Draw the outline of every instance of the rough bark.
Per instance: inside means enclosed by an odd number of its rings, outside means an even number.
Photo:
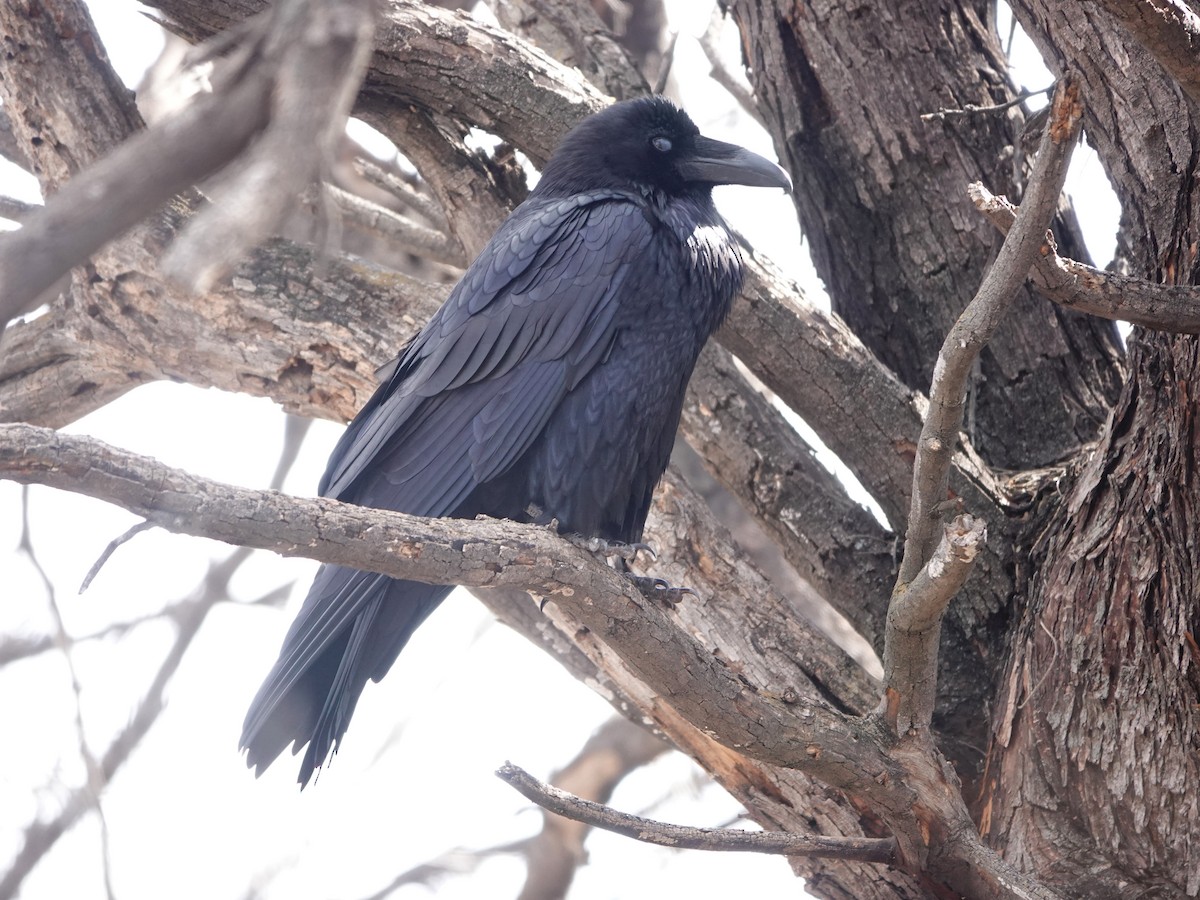
[[[846,654],[802,619],[792,598],[740,552],[703,501],[673,474],[664,483],[647,533],[663,555],[654,572],[698,591],[674,613],[659,609],[550,535],[472,523],[396,536],[429,577],[528,587],[559,598],[541,613],[520,594],[489,602],[631,717],[650,722],[703,765],[769,829],[897,839],[897,869],[818,859],[796,864],[815,894],[831,897],[1199,895],[1200,665],[1200,518],[1197,339],[1134,332],[1125,388],[1110,325],[1063,311],[1026,292],[981,360],[964,448],[950,458],[953,432],[938,439],[953,467],[941,492],[989,522],[990,542],[946,617],[932,733],[926,696],[911,708],[893,699],[933,680],[936,635],[918,615],[916,665],[889,666],[889,697]],[[818,312],[766,263],[752,258],[750,282],[719,342],[838,451],[900,530],[907,525],[912,473],[937,347],[989,268],[998,240],[963,190],[971,180],[1021,200],[1028,172],[1018,139],[1021,112],[921,120],[919,113],[1012,98],[983,1],[847,3],[736,0],[734,10],[761,114],[799,186],[797,202],[817,264],[843,319]],[[43,317],[11,327],[0,345],[0,417],[61,425],[148,379],[173,378],[269,396],[304,414],[347,418],[373,388],[372,370],[397,350],[446,290],[272,242],[242,263],[231,284],[190,299],[160,280],[157,259],[194,209],[194,198],[170,208],[94,257]],[[506,32],[409,1],[392,5],[355,110],[397,141],[424,175],[455,239],[472,255],[525,190],[511,154],[475,155],[462,142],[470,125],[489,130],[540,163],[566,129],[610,93],[645,88],[626,57],[596,28],[592,6],[547,1],[529,5],[555,14],[525,27],[586,67],[593,84]],[[1184,3],[1017,0],[1014,8],[1055,69],[1081,79],[1089,134],[1123,202],[1122,261],[1140,281],[1176,286],[1160,296],[1185,305],[1199,277],[1195,66],[1184,51],[1194,34]],[[689,396],[684,431],[709,466],[809,581],[880,650],[895,563],[890,534],[857,508],[723,351],[710,350]],[[53,186],[138,128],[85,24],[24,35],[0,84],[14,149]],[[194,527],[209,488],[156,469],[116,469],[110,492],[171,527]],[[157,2],[194,39],[243,20],[264,3]],[[111,103],[110,129],[73,136],[35,90],[44,74],[46,90],[78,97],[81,123],[91,102]],[[247,506],[235,496],[228,509],[273,518],[221,521],[221,535],[254,543],[300,506]],[[92,447],[84,457],[25,478],[76,486],[104,479],[104,454]],[[317,517],[275,547],[353,534],[354,511],[334,523]],[[338,559],[387,567],[398,562],[369,541],[344,539]],[[9,430],[17,470],[40,439],[56,453],[54,438]],[[1148,324],[1181,325],[1148,291]],[[4,7],[23,30],[31,25],[30,2]],[[981,529],[964,516],[956,533],[977,543]]]
[[[1200,580],[1195,554],[1200,527],[1196,462],[1200,448],[1195,391],[1200,369],[1196,338],[1135,331],[1129,338],[1130,377],[1098,447],[1080,465],[1069,491],[1046,512],[1047,525],[1031,548],[1032,574],[993,723],[989,781],[979,810],[986,837],[1018,864],[1093,896],[1128,897],[1133,884],[1143,896],[1195,896],[1200,890],[1199,811],[1194,787],[1200,777],[1200,659],[1194,642],[1200,622]],[[1069,5],[1022,1],[1013,7],[1053,67],[1080,74],[1089,116],[1086,126],[1123,204],[1122,249],[1134,274],[1167,284],[1198,284],[1196,126],[1194,111],[1171,77],[1125,29],[1096,7],[1079,17]]]
[[[920,115],[940,108],[1001,103],[1014,96],[996,34],[987,26],[986,3],[900,0],[873,4],[768,0],[738,0],[728,4],[744,33],[746,60],[757,96],[782,158],[798,179],[794,197],[814,259],[837,311],[870,349],[910,387],[926,390],[942,338],[978,285],[995,245],[962,193],[975,180],[1011,195],[1023,188],[1025,173],[1015,154],[1021,114],[923,122]],[[1016,311],[983,354],[974,390],[974,414],[967,431],[986,460],[1006,468],[1046,464],[1072,453],[1098,433],[1118,386],[1119,368],[1115,332],[1110,325],[1049,307],[1024,292]],[[1024,413],[1033,406],[1041,411],[1036,421]]]

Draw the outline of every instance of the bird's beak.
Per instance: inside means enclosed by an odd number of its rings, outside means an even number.
[[[781,188],[790,193],[792,189],[791,179],[781,167],[767,159],[736,145],[697,135],[694,141],[694,149],[688,156],[677,163],[677,168],[686,180],[716,184],[732,184]]]

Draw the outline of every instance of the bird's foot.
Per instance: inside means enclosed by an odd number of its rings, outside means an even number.
[[[643,542],[630,543],[610,541],[597,537],[586,537],[579,535],[566,535],[566,539],[581,549],[609,560],[614,559],[620,559],[627,563],[635,561],[639,553],[646,553],[655,562],[658,557],[656,552],[652,546]]]
[[[664,579],[656,577],[642,576],[626,573],[626,575],[647,599],[660,602],[671,610],[682,601],[686,595],[695,595],[695,591],[690,588],[673,586]]]

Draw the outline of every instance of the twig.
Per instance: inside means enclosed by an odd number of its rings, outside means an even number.
[[[1017,96],[1006,102],[994,105],[984,105],[966,104],[960,108],[940,108],[934,112],[922,114],[918,117],[923,121],[942,120],[953,118],[984,114],[997,114],[1008,110],[1022,103],[1029,98],[1047,93],[1055,88],[1052,84],[1041,89],[1035,90],[1023,90]]]
[[[661,56],[659,71],[652,89],[652,93],[661,94],[665,91],[673,66],[679,35],[679,31],[672,31],[666,48]]]
[[[105,893],[108,900],[114,900],[111,874],[110,833],[107,819],[100,799],[106,782],[99,764],[88,744],[84,728],[82,712],[82,687],[72,655],[73,642],[68,634],[58,601],[56,589],[41,563],[33,546],[29,524],[29,494],[27,485],[22,491],[22,529],[18,549],[24,552],[42,580],[55,628],[53,642],[62,655],[68,672],[74,699],[74,712],[73,721],[78,751],[84,764],[86,778],[83,790],[99,821],[101,864]]]
[[[1030,281],[1043,296],[1063,306],[1111,320],[1122,320],[1150,329],[1176,333],[1200,334],[1200,288],[1187,285],[1166,285],[1109,273],[1077,261],[1059,256],[1053,235],[1048,232],[1035,262]],[[996,196],[981,185],[972,185],[969,190],[975,206],[1001,232],[1007,234],[1013,225],[1018,209],[1005,198]]]
[[[779,832],[751,832],[735,829],[698,828],[674,825],[619,812],[607,806],[580,798],[539,781],[517,766],[507,763],[497,770],[496,775],[533,802],[564,817],[645,842],[680,849],[696,849],[716,851],[748,852],[852,860],[889,864],[894,860],[896,842],[889,838],[835,838]]]
[[[115,551],[124,544],[140,533],[154,527],[151,523],[144,521],[134,525],[123,534],[111,541],[96,560],[86,574],[78,590],[79,595],[85,593],[93,580]]]
[[[616,788],[629,774],[657,758],[671,748],[667,743],[647,729],[620,715],[615,715],[609,719],[590,737],[572,760],[550,777],[555,783],[575,795],[597,803],[606,803]],[[526,879],[517,900],[530,900],[566,896],[578,868],[586,859],[584,845],[590,830],[586,823],[566,820],[546,813],[541,831],[530,839],[524,849],[527,865]]]
[[[731,70],[721,52],[718,42],[718,36],[724,23],[724,16],[720,4],[714,4],[711,16],[706,30],[699,40],[702,49],[710,64],[710,76],[733,97],[745,112],[766,128],[766,123],[758,109],[752,90],[747,87],[743,79]]]
[[[1054,95],[1048,122],[1021,211],[977,293],[948,333],[935,366],[928,408],[913,467],[912,494],[904,553],[889,613],[885,638],[885,710],[889,723],[900,733],[925,730],[931,720],[936,690],[936,656],[941,614],[968,572],[950,564],[955,558],[968,570],[984,534],[982,524],[963,516],[942,536],[942,550],[935,554],[939,523],[948,494],[952,458],[964,418],[968,380],[977,357],[1002,320],[1038,254],[1046,229],[1054,214],[1083,117],[1077,83],[1064,78]],[[951,552],[956,541],[964,542],[957,554]]]
[[[457,847],[445,851],[396,875],[388,884],[367,896],[362,900],[389,900],[399,888],[408,885],[421,885],[430,890],[435,890],[439,882],[447,877],[468,875],[489,859],[501,855],[523,853],[531,839],[521,839],[507,844],[477,849]]]
[[[28,203],[9,196],[0,196],[0,217],[19,222],[32,213],[40,208],[39,204]]]

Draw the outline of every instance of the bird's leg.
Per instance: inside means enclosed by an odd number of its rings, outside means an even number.
[[[648,599],[662,603],[670,609],[672,609],[683,600],[685,595],[695,595],[695,591],[690,588],[673,586],[666,580],[658,577],[640,576],[628,572],[624,575],[630,579],[643,595]]]

